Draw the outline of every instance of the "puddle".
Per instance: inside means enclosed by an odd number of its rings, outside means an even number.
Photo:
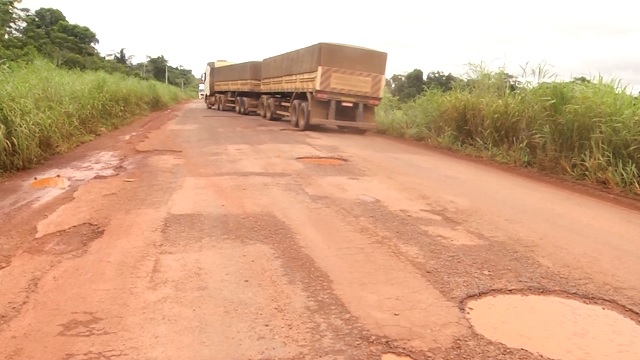
[[[137,134],[137,132],[133,132],[133,133],[127,135],[121,136],[120,135],[119,139],[125,141],[129,140],[129,139]]]
[[[69,180],[58,175],[54,177],[35,178],[30,184],[30,188],[38,189],[45,188],[55,188],[66,189],[70,184]]]
[[[34,201],[33,206],[37,206],[42,204],[67,191],[73,183],[84,182],[99,177],[107,177],[117,175],[122,165],[122,161],[116,152],[99,152],[85,159],[75,162],[64,168],[52,169],[25,181],[23,186],[26,191],[18,192],[0,202],[0,209],[7,210],[15,209],[28,203]]]
[[[564,360],[597,359],[634,360],[640,359],[640,325],[616,312],[606,309],[598,305],[590,305],[577,301],[556,297],[542,296],[504,295],[487,297],[470,302],[467,306],[467,311],[470,322],[479,333],[494,341],[500,342],[512,348],[521,348],[554,359]]]
[[[305,163],[319,165],[333,165],[331,166],[341,165],[345,163],[346,161],[347,160],[335,157],[324,157],[311,156],[307,157],[300,157],[296,158],[297,160],[302,162]]]
[[[390,353],[388,353],[382,355],[381,360],[413,360],[413,358],[408,356],[399,355]]]

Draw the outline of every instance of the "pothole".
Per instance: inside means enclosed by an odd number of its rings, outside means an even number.
[[[60,255],[69,253],[80,250],[103,235],[104,229],[98,225],[90,223],[84,223],[64,230],[52,233],[33,240],[33,241],[25,251],[28,253],[36,255],[43,254]]]
[[[412,357],[390,353],[387,353],[382,355],[381,360],[414,360]]]
[[[69,180],[59,175],[55,175],[57,176],[41,177],[42,178],[35,177],[33,181],[29,184],[30,188],[38,189],[47,188],[57,188],[64,189],[69,188],[70,184]]]
[[[592,304],[561,297],[538,295],[494,295],[471,301],[467,304],[467,316],[477,332],[492,340],[513,348],[521,348],[553,359],[564,360],[598,359],[635,360],[640,358],[640,324],[614,311],[607,309],[601,305]]]
[[[328,157],[310,156],[305,157],[299,157],[295,159],[299,161],[307,164],[322,165],[328,165],[335,166],[344,164],[347,160],[337,157]]]

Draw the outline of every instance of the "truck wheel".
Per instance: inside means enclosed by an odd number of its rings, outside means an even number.
[[[298,113],[300,108],[301,100],[293,100],[291,104],[289,109],[291,125],[295,128],[299,127],[298,126]]]
[[[226,96],[221,94],[218,100],[218,109],[221,111],[225,111],[225,106],[224,106],[226,102]]]
[[[276,107],[275,100],[272,98],[271,98],[267,101],[266,112],[266,119],[270,121],[274,121],[275,119],[275,115]]]
[[[310,118],[309,110],[308,106],[309,106],[307,102],[302,102],[299,109],[297,114],[297,118],[298,128],[303,131],[304,131],[308,130],[309,126]]]
[[[237,97],[235,99],[235,111],[237,114],[241,114],[241,109],[240,104],[241,106],[241,99],[243,98]]]
[[[215,99],[216,109],[219,111],[221,111],[221,104],[220,100],[221,96],[220,95],[216,95],[216,101]]]
[[[258,111],[259,115],[263,118],[266,118],[266,99],[265,97],[261,97],[258,104]]]
[[[243,115],[247,115],[249,114],[248,107],[248,98],[242,97],[240,100],[240,113]]]

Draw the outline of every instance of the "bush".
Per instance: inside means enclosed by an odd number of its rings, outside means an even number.
[[[108,74],[104,72],[84,72],[61,69],[45,61],[36,61],[29,64],[11,64],[0,66],[0,174],[28,168],[41,162],[51,155],[64,152],[82,143],[90,140],[102,132],[116,128],[126,123],[135,116],[158,110],[186,99],[187,95],[177,88],[154,81],[142,80],[119,74]]]
[[[640,107],[636,97],[628,94],[615,83],[602,81],[542,82],[515,90],[505,87],[499,73],[479,71],[463,85],[447,92],[429,90],[410,102],[404,103],[387,96],[378,108],[377,117],[381,131],[447,147],[481,154],[500,161],[526,167],[533,167],[552,174],[568,175],[576,179],[602,184],[640,195]]]

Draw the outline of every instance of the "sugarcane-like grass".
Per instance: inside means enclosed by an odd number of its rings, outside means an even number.
[[[72,71],[59,68],[45,61],[36,61],[30,64],[12,64],[0,66],[0,175],[14,171],[29,168],[40,163],[52,155],[62,153],[84,142],[91,140],[97,135],[125,124],[137,116],[161,109],[186,99],[188,95],[177,88],[156,81],[139,79],[119,74],[109,74],[102,72],[94,72]]]

